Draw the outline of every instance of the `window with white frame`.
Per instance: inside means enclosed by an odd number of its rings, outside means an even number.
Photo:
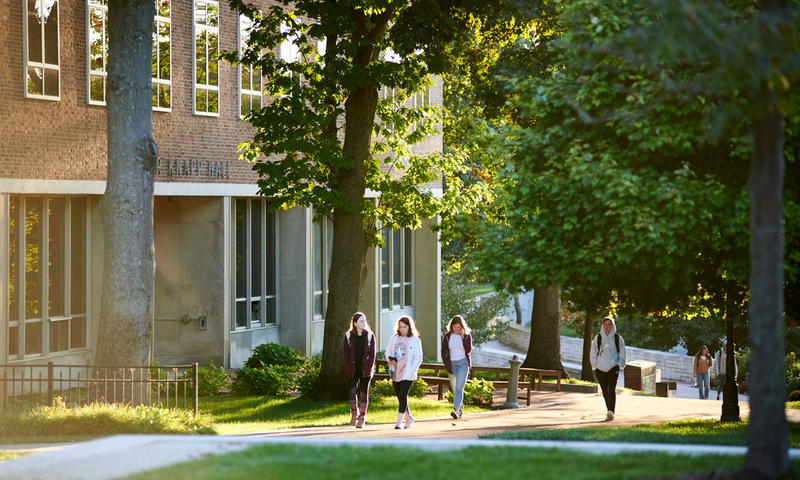
[[[107,0],[87,0],[87,56],[88,70],[87,81],[88,103],[93,104],[106,105],[107,68],[108,36],[107,26],[108,14]]]
[[[210,0],[194,0],[194,43],[195,47],[194,68],[194,113],[200,115],[219,115],[219,80],[218,76],[219,32],[219,10],[218,1]]]
[[[331,258],[333,238],[333,223],[330,216],[326,216],[322,221],[313,224],[313,271],[314,319],[321,319],[325,317],[327,307],[329,288],[328,282],[331,264]]]
[[[247,329],[260,327],[277,323],[277,235],[275,213],[267,211],[264,198],[241,198],[234,201],[235,237],[235,316],[234,329]]]
[[[53,197],[11,196],[9,200],[9,283],[8,357],[13,360],[84,349],[88,346],[87,299],[88,291],[87,254],[89,246],[87,200],[83,197]]]
[[[430,106],[430,88],[426,86],[422,92],[416,92],[413,96],[413,108],[418,109],[426,108]],[[415,122],[413,126],[414,130],[415,130],[425,124],[426,118],[423,117],[422,119]]]
[[[381,309],[386,310],[401,309],[413,306],[413,232],[407,229],[391,230],[385,228],[381,231],[386,245],[380,251],[381,271]]]
[[[262,83],[261,70],[258,66],[239,64],[240,86],[240,116],[244,117],[251,111],[261,109],[262,91]],[[253,27],[253,23],[251,19],[244,15],[240,15],[239,30],[239,52],[240,57],[246,49],[250,34]]]
[[[59,4],[58,0],[24,0],[25,10],[24,35],[25,39],[26,97],[54,100],[60,100]]]
[[[381,96],[392,103],[392,110],[397,110],[401,106],[397,98],[399,89],[397,87],[393,87],[383,86],[381,92]],[[395,127],[393,122],[388,123],[386,128],[391,132],[394,132]]]
[[[153,109],[157,111],[171,111],[171,21],[170,0],[156,0],[156,10],[154,22],[152,68],[152,89]]]
[[[291,35],[290,37],[283,41],[279,47],[279,59],[289,63],[298,61],[300,57],[300,50],[297,44],[298,39],[298,35]],[[286,71],[292,82],[292,86],[299,84],[300,80],[299,75],[297,75],[291,71]],[[287,25],[282,25],[280,30],[284,33],[288,32],[291,28]],[[287,95],[291,94],[287,91]]]

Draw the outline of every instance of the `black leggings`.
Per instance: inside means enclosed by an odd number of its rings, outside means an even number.
[[[615,412],[616,398],[616,387],[620,370],[618,365],[605,372],[598,369],[595,370],[596,375],[604,397],[607,409],[612,412]]]
[[[399,403],[398,409],[398,413],[405,413],[408,409],[408,395],[411,388],[414,382],[410,380],[404,380],[400,382],[392,382],[393,387]]]
[[[350,379],[350,388],[349,395],[351,410],[357,410],[357,393],[360,400],[359,404],[360,415],[365,415],[368,407],[368,393],[371,377],[356,377]]]

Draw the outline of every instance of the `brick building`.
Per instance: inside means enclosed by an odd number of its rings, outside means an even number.
[[[213,361],[235,369],[244,362],[254,346],[268,341],[286,344],[309,354],[321,351],[331,224],[312,224],[312,211],[302,208],[267,213],[265,200],[257,195],[256,176],[248,162],[238,159],[237,144],[252,137],[253,131],[241,114],[261,103],[258,74],[214,59],[215,50],[236,50],[246,26],[223,0],[157,0],[154,42],[153,92],[153,129],[160,156],[155,188],[154,223],[156,266],[153,354],[161,364]],[[0,22],[4,27],[0,42],[0,106],[3,140],[0,144],[0,252],[10,252],[0,257],[0,363],[90,363],[98,332],[103,270],[102,222],[98,210],[106,179],[105,28],[106,0],[0,0]],[[362,306],[384,345],[396,318],[407,313],[415,317],[428,347],[426,355],[434,358],[439,332],[440,259],[438,239],[426,221],[420,230],[390,232],[386,248],[369,251],[369,276]],[[442,150],[442,136],[434,136],[418,147],[424,151]],[[442,90],[440,81],[431,88],[426,102],[441,103]]]

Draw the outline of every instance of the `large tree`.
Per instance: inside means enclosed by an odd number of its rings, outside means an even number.
[[[379,228],[416,228],[440,209],[441,201],[424,188],[459,166],[450,157],[435,153],[415,155],[410,147],[432,133],[438,125],[435,109],[425,106],[425,92],[434,75],[442,73],[478,30],[493,29],[512,33],[525,27],[514,20],[515,10],[505,3],[465,0],[377,1],[336,2],[317,0],[283,1],[263,14],[239,0],[230,5],[255,20],[247,51],[240,60],[233,53],[226,58],[258,66],[266,79],[267,105],[248,117],[257,130],[254,140],[244,145],[244,156],[256,161],[261,194],[272,198],[272,208],[314,207],[316,220],[333,212],[333,245],[320,378],[311,396],[344,396],[345,371],[339,350],[350,316],[359,308],[366,279],[366,255],[369,247],[383,244]],[[277,57],[278,47],[288,41],[297,47],[296,58]],[[367,189],[377,193],[377,199],[364,198]],[[414,97],[416,106],[407,107],[406,99]]]
[[[106,190],[100,203],[100,213],[103,221],[104,241],[103,288],[101,299],[100,326],[95,362],[100,365],[149,365],[154,285],[153,198],[157,151],[152,132],[151,66],[153,21],[156,6],[152,0],[113,0],[109,5],[107,26],[109,34],[107,105],[108,167]]]
[[[751,423],[747,469],[770,478],[789,470],[784,409],[782,313],[783,234],[782,230],[783,114],[794,110],[797,95],[790,90],[800,77],[796,20],[786,2],[764,2],[762,11],[756,4],[669,2],[654,7],[645,3],[578,1],[567,3],[562,19],[566,34],[560,45],[566,56],[552,67],[553,82],[524,81],[517,87],[537,124],[508,137],[515,153],[515,170],[509,169],[509,219],[506,227],[488,232],[487,241],[505,262],[495,262],[499,276],[523,275],[533,282],[559,277],[565,284],[589,288],[588,294],[603,286],[619,294],[619,299],[646,311],[669,306],[701,309],[710,297],[697,289],[697,273],[707,270],[702,287],[716,295],[715,308],[735,313],[742,304],[723,305],[730,296],[742,298],[742,274],[749,275],[751,357],[758,382],[751,384]],[[741,215],[735,213],[746,187],[736,171],[746,171],[748,156],[751,168],[747,187],[751,204],[750,228],[736,228]],[[724,262],[712,269],[720,252],[734,252],[745,244],[749,232],[750,269]]]

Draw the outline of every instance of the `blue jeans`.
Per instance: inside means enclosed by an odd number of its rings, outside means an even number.
[[[709,394],[710,384],[710,378],[709,373],[701,374],[696,374],[699,393],[699,399],[707,399]]]
[[[451,390],[453,397],[453,409],[458,411],[463,408],[464,391],[469,369],[467,358],[464,359],[451,362],[453,373],[449,375]]]

